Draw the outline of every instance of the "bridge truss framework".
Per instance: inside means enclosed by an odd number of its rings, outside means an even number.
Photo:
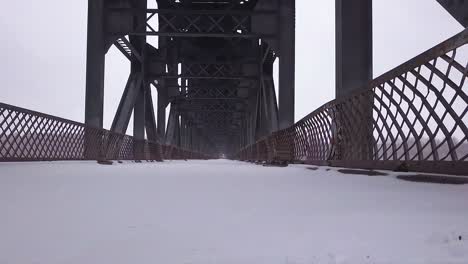
[[[468,83],[468,35],[466,30],[372,81],[372,0],[336,0],[336,98],[294,124],[294,45],[295,1],[270,0],[206,1],[174,0],[157,0],[159,9],[147,9],[147,0],[89,0],[86,100],[85,125],[72,121],[0,103],[0,161],[53,160],[128,160],[197,159],[215,158],[224,152],[234,159],[282,164],[292,162],[352,167],[410,170],[468,175]],[[103,129],[104,69],[106,52],[114,44],[131,63],[129,77],[110,130]],[[462,1],[436,0],[464,26],[468,26],[468,3]],[[273,78],[273,63],[279,59],[279,99],[277,103]],[[125,136],[132,113],[134,136]],[[158,36],[158,47],[148,44],[147,36]],[[156,90],[158,99],[156,108],[151,96]],[[166,109],[169,104],[170,110],[166,125]]]

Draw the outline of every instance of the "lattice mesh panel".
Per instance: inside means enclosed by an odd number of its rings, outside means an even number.
[[[89,128],[79,123],[1,103],[0,104],[0,161],[23,161],[46,160],[162,160],[163,154],[161,145],[155,142],[145,141],[136,141],[133,137],[115,133],[102,129]],[[170,152],[166,158],[173,159],[185,159],[189,158],[200,159],[210,158],[208,156],[171,146],[177,155],[173,157]]]
[[[452,38],[378,78],[371,82],[368,87],[359,92],[342,99],[333,101],[318,109],[290,128],[280,131],[257,143],[255,145],[271,142],[280,135],[290,146],[291,161],[368,161],[451,162],[468,162],[468,84],[466,80],[468,71],[468,31],[466,30]],[[250,146],[241,150],[239,157],[245,160],[266,160],[285,159],[288,153],[278,153],[275,144],[270,143],[270,152],[267,159],[252,152]]]

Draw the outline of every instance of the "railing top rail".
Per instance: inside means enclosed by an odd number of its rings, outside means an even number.
[[[54,120],[71,124],[85,128],[106,131],[118,136],[125,136],[132,137],[132,136],[125,134],[112,131],[103,128],[99,128],[91,126],[75,121],[68,119],[56,116],[55,116],[41,112],[20,107],[0,102],[0,108],[3,108],[11,110],[33,115],[42,117]],[[158,143],[153,141],[149,140],[144,140],[151,143]]]
[[[240,150],[238,154],[239,159],[272,162],[292,162],[297,161],[315,164],[350,167],[392,169],[468,175],[468,68],[467,64],[468,38],[468,28],[456,35],[369,82],[347,96],[326,103],[290,127],[273,133]],[[265,142],[269,145],[263,149],[259,149]]]
[[[71,160],[96,159],[100,160],[111,159],[133,159],[162,160],[163,155],[160,151],[161,146],[170,148],[177,153],[176,159],[201,158],[210,158],[210,156],[198,152],[169,145],[163,145],[156,141],[136,139],[132,136],[100,128],[91,127],[75,121],[0,102],[0,161],[26,161],[59,160]],[[167,158],[172,159],[172,154],[167,152]]]
[[[22,112],[28,114],[34,115],[51,119],[59,121],[73,124],[79,126],[86,127],[86,125],[82,123],[68,119],[56,116],[55,116],[41,112],[20,107],[0,102],[0,108],[4,108],[15,111]]]

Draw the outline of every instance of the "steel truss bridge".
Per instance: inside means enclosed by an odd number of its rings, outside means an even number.
[[[336,98],[294,124],[295,20],[295,0],[156,0],[158,9],[149,9],[147,0],[89,0],[85,124],[79,123],[1,103],[0,108],[0,161],[71,160],[97,160],[103,162],[114,160],[215,159],[223,153],[232,159],[279,164],[298,162],[336,166],[378,169],[395,169],[468,175],[468,85],[466,81],[468,70],[468,29],[372,81],[372,0],[336,0]],[[130,61],[131,70],[110,130],[103,129],[104,76],[105,54],[113,45]],[[464,27],[468,27],[468,1],[437,0]],[[278,102],[273,79],[273,63],[279,59]],[[133,136],[125,135],[133,113]],[[157,45],[150,44],[147,36],[157,36]],[[152,100],[152,93],[157,93],[157,108]]]

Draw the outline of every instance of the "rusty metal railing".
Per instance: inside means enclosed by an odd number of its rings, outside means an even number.
[[[81,123],[5,104],[0,102],[0,161],[40,161],[63,160],[139,160],[160,161],[164,159],[204,159],[211,158],[205,155],[171,146],[163,146],[156,142],[137,140],[130,136],[116,133],[107,130],[88,127]]]
[[[468,175],[468,84],[466,80],[468,71],[468,29],[387,73],[370,82],[366,88],[345,98],[327,103],[287,129],[279,131],[241,150],[236,157],[241,160],[279,162],[303,162],[311,164],[321,164],[335,166],[381,169],[395,169]]]

